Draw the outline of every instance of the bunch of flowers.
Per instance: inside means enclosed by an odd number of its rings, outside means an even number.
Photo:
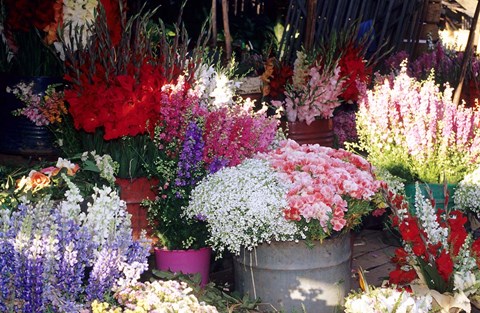
[[[65,100],[75,128],[80,136],[81,151],[89,150],[111,155],[120,165],[119,178],[145,176],[143,165],[154,157],[154,149],[149,140],[155,126],[158,112],[161,106],[158,100],[163,96],[162,87],[172,76],[165,70],[168,57],[164,56],[155,58],[154,45],[146,28],[153,12],[142,12],[127,19],[126,1],[110,0],[97,1],[89,1],[79,8],[79,3],[69,1],[76,13],[83,12],[80,16],[84,16],[86,20],[75,20],[63,28],[65,40],[63,50],[66,60],[66,73],[65,78],[70,84],[70,88],[65,90]],[[91,10],[93,6],[95,14],[91,20]],[[84,41],[82,36],[88,36],[88,40]],[[159,65],[160,59],[165,62]],[[172,64],[171,69],[177,68]]]
[[[294,66],[292,80],[292,84],[287,84],[284,92],[285,100],[281,101],[275,100],[270,103],[278,110],[284,111],[286,118],[289,122],[304,121],[309,125],[317,118],[331,118],[335,108],[341,104],[339,98],[343,91],[343,79],[340,75],[340,68],[337,63],[327,64],[321,57],[310,59],[303,51],[298,51]]]
[[[216,308],[199,301],[193,293],[192,295],[192,289],[186,283],[172,280],[165,281],[155,280],[157,281],[142,283],[138,282],[132,285],[121,288],[115,291],[114,297],[119,305],[111,305],[105,302],[95,301],[92,304],[92,313],[105,313],[109,312],[113,313],[132,312],[187,312],[210,313],[218,313]]]
[[[455,210],[449,211],[438,210],[435,206],[435,202],[424,198],[417,182],[416,187],[415,208],[416,212],[413,216],[408,210],[408,203],[404,200],[403,196],[388,192],[387,199],[393,212],[392,224],[399,232],[403,242],[402,247],[397,249],[392,260],[397,266],[390,274],[390,282],[394,284],[411,287],[413,291],[420,294],[429,293],[440,306],[445,303],[452,307],[456,307],[470,311],[470,302],[467,297],[475,295],[479,290],[480,286],[478,265],[480,261],[480,239],[474,241],[464,226],[468,219],[460,211]],[[446,313],[450,307],[443,307]],[[442,301],[445,297],[451,301]]]
[[[377,83],[373,90],[368,91],[367,96],[361,101],[357,115],[357,132],[359,136],[359,144],[353,146],[368,153],[368,159],[374,166],[386,169],[410,182],[417,180],[429,183],[439,183],[445,180],[451,183],[458,183],[463,177],[476,163],[480,154],[480,112],[461,106],[457,106],[452,103],[452,90],[448,85],[442,93],[431,77],[425,81],[420,82],[408,75],[405,64],[399,74],[391,81],[387,79],[382,83]]]
[[[57,29],[62,21],[62,1],[58,0],[49,0],[21,1],[5,0],[1,2],[0,11],[0,43],[2,70],[8,73],[21,76],[35,76],[50,75],[61,76],[63,72],[63,66],[61,61],[58,56],[54,51],[53,43],[57,41]]]
[[[140,278],[140,274],[148,268],[147,258],[150,244],[143,236],[137,241],[133,240],[130,224],[130,217],[126,210],[125,202],[120,199],[117,192],[108,186],[94,187],[91,194],[85,195],[91,200],[85,200],[78,187],[71,181],[66,173],[60,173],[68,188],[60,201],[53,201],[48,197],[30,204],[22,204],[9,210],[0,210],[0,311],[5,312],[78,312],[90,307],[90,303],[95,300],[101,300],[114,289],[133,284]]]
[[[199,97],[189,93],[176,107],[166,107],[161,110],[162,118],[166,122],[157,128],[155,138],[156,144],[159,148],[159,156],[155,162],[157,176],[159,180],[158,196],[155,201],[147,201],[149,219],[157,234],[160,239],[160,244],[165,246],[169,249],[176,249],[199,248],[205,245],[205,241],[207,234],[206,228],[201,216],[190,218],[181,217],[181,207],[187,205],[191,191],[202,178],[224,167],[234,166],[258,152],[265,152],[273,141],[277,131],[277,123],[275,119],[266,117],[265,112],[254,112],[252,103],[248,101],[230,106],[228,102],[223,104],[221,108],[203,107]],[[171,99],[177,98],[173,93]]]
[[[350,230],[360,222],[362,216],[368,213],[373,209],[369,202],[375,198],[380,185],[375,179],[370,171],[370,164],[362,158],[343,150],[337,150],[317,145],[298,145],[295,141],[287,140],[281,142],[278,148],[266,153],[257,154],[257,159],[245,161],[236,167],[224,169],[203,179],[192,192],[189,205],[183,208],[187,217],[201,216],[206,222],[210,235],[208,242],[218,251],[228,250],[238,254],[241,247],[252,249],[260,243],[272,240],[290,240],[299,239],[322,240],[337,233]]]
[[[16,169],[1,186],[0,201],[1,206],[5,208],[17,206],[20,203],[34,203],[46,197],[53,200],[59,200],[63,198],[66,191],[69,187],[65,177],[74,182],[80,189],[83,197],[90,193],[95,185],[106,185],[113,186],[118,166],[109,155],[96,155],[94,151],[83,155],[80,164],[74,163],[67,159],[59,158],[55,164],[41,164],[33,168],[21,169]]]
[[[345,308],[345,313],[398,313],[402,312],[409,313],[426,313],[431,312],[432,306],[432,299],[430,295],[420,296],[416,296],[404,290],[397,290],[396,288],[388,287],[383,287],[377,288],[369,287],[369,289],[363,292],[355,292],[351,293],[346,297],[344,306]]]
[[[478,167],[472,172],[467,174],[458,184],[455,190],[453,197],[456,209],[466,213],[473,213],[477,216],[480,216],[480,167]]]

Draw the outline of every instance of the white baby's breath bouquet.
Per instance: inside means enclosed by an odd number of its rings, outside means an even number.
[[[239,254],[242,246],[250,250],[263,242],[268,242],[272,240],[289,241],[293,240],[299,233],[295,224],[288,221],[284,218],[282,209],[288,206],[286,195],[288,188],[281,180],[276,172],[270,167],[266,161],[254,159],[249,159],[235,167],[225,168],[201,181],[193,191],[189,205],[185,209],[185,215],[190,218],[197,217],[208,221],[208,228],[211,235],[207,243],[211,245],[215,251],[222,252],[226,250]]]

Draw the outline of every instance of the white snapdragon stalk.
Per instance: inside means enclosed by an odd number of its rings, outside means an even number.
[[[418,181],[416,184],[415,203],[415,208],[419,219],[423,228],[428,235],[427,240],[428,243],[434,245],[440,242],[444,248],[448,248],[448,244],[447,240],[449,231],[447,227],[441,227],[437,220],[437,217],[435,213],[436,209],[422,194],[422,190],[421,192]]]
[[[288,188],[280,179],[277,173],[273,171],[265,161],[252,159],[248,159],[236,167],[225,168],[201,181],[192,192],[189,205],[184,208],[185,215],[190,218],[201,216],[206,220],[210,235],[208,242],[214,249],[220,252],[227,250],[238,255],[243,247],[251,250],[259,244],[273,240],[287,241],[294,240],[296,234],[301,234],[294,223],[286,220],[283,216],[283,208],[289,207],[285,196]]]
[[[126,203],[119,197],[118,192],[107,186],[103,186],[101,189],[97,187],[93,188],[94,192],[92,195],[93,202],[87,204],[87,215],[85,224],[91,232],[95,243],[101,246],[110,238],[114,236],[119,226],[130,225],[130,218],[126,210]]]
[[[81,209],[80,205],[84,200],[80,192],[80,190],[70,179],[66,174],[62,173],[61,175],[68,187],[68,189],[65,193],[65,200],[61,201],[59,205],[59,209],[62,213],[63,216],[72,218],[78,221],[83,221],[85,218],[85,213]]]

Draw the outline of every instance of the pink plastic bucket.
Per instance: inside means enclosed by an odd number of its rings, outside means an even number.
[[[170,250],[155,248],[155,252],[156,268],[162,271],[181,272],[184,274],[191,274],[200,273],[201,277],[201,285],[203,286],[207,284],[209,280],[211,250],[210,246],[196,250]]]

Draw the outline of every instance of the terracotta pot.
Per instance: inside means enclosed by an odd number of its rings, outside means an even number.
[[[156,269],[163,271],[180,272],[184,274],[194,274],[199,273],[201,276],[201,286],[205,286],[209,282],[209,277],[211,253],[211,247],[205,247],[197,250],[192,249],[186,250],[170,250],[158,248],[154,249],[155,253]]]
[[[296,141],[300,144],[317,144],[329,147],[333,147],[334,140],[333,123],[333,119],[321,119],[313,121],[309,126],[306,122],[282,122],[281,124],[282,128],[286,129],[287,133],[287,137]]]
[[[147,216],[147,208],[141,206],[141,202],[145,199],[153,200],[156,195],[153,188],[158,184],[158,180],[154,179],[149,179],[145,177],[138,178],[131,179],[121,178],[117,178],[116,183],[120,188],[120,196],[122,200],[126,201],[128,214],[131,214],[131,220],[134,239],[138,239],[142,230],[147,230],[147,237],[153,239],[153,231],[148,223]]]

